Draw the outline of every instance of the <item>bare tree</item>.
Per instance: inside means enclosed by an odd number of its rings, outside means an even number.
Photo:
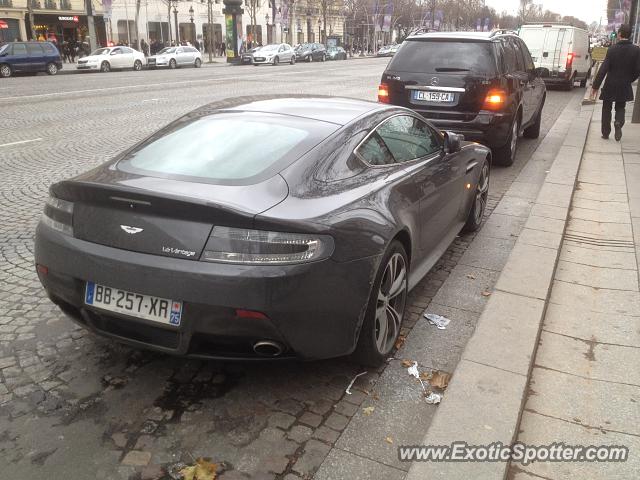
[[[247,6],[251,24],[250,28],[251,34],[251,40],[254,45],[257,43],[256,38],[256,33],[257,17],[258,11],[260,7],[260,0],[248,0]]]

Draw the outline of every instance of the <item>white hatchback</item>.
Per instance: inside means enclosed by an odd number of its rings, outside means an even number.
[[[124,46],[116,46],[97,49],[88,56],[80,58],[77,62],[77,70],[91,70],[104,72],[108,72],[114,69],[132,69],[139,72],[143,67],[145,60],[144,54],[131,48]]]
[[[179,46],[175,47],[166,47],[161,50],[155,55],[148,57],[147,64],[149,68],[166,67],[173,69],[183,66],[192,66],[199,68],[202,63],[202,57],[199,50],[190,46]]]
[[[270,44],[260,48],[253,53],[253,65],[266,64],[270,64],[275,66],[282,62],[285,63],[295,64],[296,58],[295,52],[289,44],[281,43],[283,44]]]

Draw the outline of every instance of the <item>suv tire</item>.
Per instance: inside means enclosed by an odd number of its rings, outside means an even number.
[[[513,165],[517,153],[518,135],[520,127],[520,116],[518,115],[512,125],[510,134],[504,146],[493,149],[495,164],[502,166],[509,166]]]
[[[7,78],[11,77],[12,73],[12,71],[11,67],[7,64],[0,64],[0,77]]]

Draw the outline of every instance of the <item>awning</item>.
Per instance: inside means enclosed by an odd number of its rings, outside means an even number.
[[[0,19],[0,29],[8,29],[9,27],[6,21]]]

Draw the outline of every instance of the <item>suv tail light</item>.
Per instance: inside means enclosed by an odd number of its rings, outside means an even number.
[[[507,97],[507,93],[503,90],[497,89],[493,89],[488,92],[485,98],[483,108],[487,110],[500,110],[505,106]]]
[[[378,101],[382,103],[389,103],[389,89],[388,85],[384,84],[380,84],[378,88]]]

